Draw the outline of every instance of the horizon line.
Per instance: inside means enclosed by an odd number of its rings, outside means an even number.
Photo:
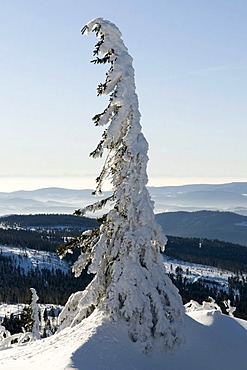
[[[45,189],[53,189],[78,190],[87,190],[94,191],[96,187],[91,184],[88,186],[81,184],[83,186],[78,186],[78,184],[66,183],[68,184],[39,184],[41,185],[35,184],[29,184],[25,186],[18,186],[15,181],[15,184],[0,184],[0,193],[12,193],[20,191],[35,191]],[[199,182],[198,181],[192,182],[183,182],[175,183],[152,184],[152,181],[146,185],[148,189],[149,188],[175,187],[192,186],[200,185],[213,186],[217,186],[231,184],[242,184],[246,183],[247,185],[247,180],[231,179],[222,182],[218,181],[208,182],[203,181]],[[106,192],[113,190],[109,187],[106,187],[102,190]]]

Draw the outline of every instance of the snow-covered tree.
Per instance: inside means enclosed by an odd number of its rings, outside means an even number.
[[[36,339],[40,339],[39,324],[39,311],[38,307],[37,302],[39,298],[35,289],[34,288],[30,288],[31,294],[32,292],[31,305],[30,303],[31,309],[31,317],[33,321],[32,330],[33,338]]]
[[[229,316],[234,317],[234,312],[236,311],[236,307],[233,307],[231,304],[231,302],[229,298],[228,300],[224,300],[223,303],[226,308],[226,312],[227,312]]]
[[[162,340],[164,347],[170,347],[181,340],[180,329],[184,314],[182,302],[177,290],[166,275],[160,251],[164,251],[166,240],[154,218],[153,203],[146,187],[147,179],[148,144],[141,131],[140,115],[135,87],[132,59],[121,38],[121,33],[115,25],[99,17],[90,22],[83,28],[82,33],[95,32],[98,40],[95,46],[93,64],[109,63],[110,67],[106,75],[105,82],[98,85],[98,95],[109,94],[109,104],[103,112],[94,116],[93,121],[96,126],[105,126],[100,142],[90,155],[94,158],[102,157],[105,151],[107,155],[102,170],[96,181],[96,195],[102,193],[102,186],[106,179],[110,179],[112,186],[112,195],[75,212],[81,216],[87,211],[96,212],[107,204],[111,204],[111,210],[102,217],[100,227],[84,233],[65,248],[67,251],[75,246],[81,248],[81,254],[73,267],[76,277],[87,267],[89,272],[95,274],[94,278],[86,289],[71,296],[60,316],[61,328],[69,325],[73,326],[89,315],[97,307],[105,310],[113,320],[121,319],[127,322],[130,339],[141,342],[145,352],[152,348],[154,337]]]

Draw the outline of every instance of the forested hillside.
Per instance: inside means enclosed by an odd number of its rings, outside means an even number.
[[[233,272],[247,272],[247,248],[238,244],[228,243],[217,240],[213,240],[197,238],[187,238],[168,236],[168,241],[166,247],[165,254],[171,257],[190,262],[207,265],[229,270]]]
[[[70,269],[66,272],[61,269],[49,268],[43,268],[41,262],[39,267],[37,255],[37,267],[25,269],[21,266],[26,262],[22,260],[28,257],[26,252],[29,249],[53,253],[61,245],[72,238],[79,235],[83,231],[94,227],[98,221],[84,217],[78,217],[71,215],[54,215],[42,214],[40,215],[13,215],[0,218],[0,302],[14,303],[21,302],[28,302],[30,295],[29,288],[33,287],[39,292],[40,302],[46,303],[65,304],[70,294],[79,290],[83,290],[92,277],[85,272],[80,278],[75,278]],[[15,254],[8,253],[6,256],[4,246],[19,247],[23,250],[24,254],[17,259]],[[79,250],[72,255],[70,255],[65,258],[70,265],[78,257]]]
[[[0,218],[0,226],[5,227],[11,228],[15,227],[17,228],[32,229],[50,229],[48,228],[56,229],[54,228],[63,229],[75,229],[86,230],[84,229],[95,227],[98,222],[94,219],[86,217],[78,217],[74,215],[66,214],[31,214],[29,215],[16,215],[4,216]]]
[[[26,270],[19,265],[21,259],[17,260],[12,256],[5,256],[1,250],[0,257],[0,302],[9,303],[28,303],[30,299],[30,286],[36,289],[40,298],[38,302],[42,303],[65,304],[70,294],[79,290],[83,290],[90,281],[90,275],[85,273],[76,279],[70,270],[66,273],[60,269],[56,269],[39,268],[39,266],[33,269]]]
[[[82,231],[93,228],[98,224],[97,220],[84,217],[80,217],[72,215],[58,215],[43,214],[39,215],[13,215],[0,218],[0,245],[19,246],[23,248],[30,248],[52,252],[56,251],[57,247],[74,237],[79,235]],[[201,234],[197,237],[182,237],[166,233],[169,235],[166,250],[167,255],[187,261],[206,264],[231,270],[231,271],[240,270],[246,271],[247,261],[247,248],[237,244],[221,241],[217,239],[204,238]],[[193,214],[194,222],[194,230],[198,229],[198,223],[203,223],[200,219],[201,213],[207,217],[211,214],[216,215],[220,212],[196,212]],[[179,216],[180,212],[170,214],[171,218],[174,216],[173,227],[178,229],[179,225],[176,221]],[[166,229],[169,229],[171,224],[168,216]],[[156,215],[159,221],[164,216],[165,214]],[[187,211],[182,213],[187,217]],[[223,213],[227,218],[229,213]],[[198,215],[198,218],[194,218]]]
[[[216,239],[232,243],[235,243],[247,246],[247,217],[237,214],[229,212],[209,211],[198,211],[196,212],[169,212],[157,214],[156,219],[162,227],[165,234],[184,237],[192,237],[212,239]]]
[[[0,245],[21,246],[19,247],[55,252],[58,246],[78,235],[84,230],[93,228],[98,224],[97,220],[84,217],[79,217],[71,215],[44,215],[14,215],[0,218]],[[211,240],[209,236],[204,238],[182,237],[168,233],[168,242],[166,248],[166,254],[172,257],[192,262],[206,264],[235,271],[246,271],[247,267],[247,248],[237,244],[222,241],[215,239]],[[195,228],[197,228],[197,224],[195,220]],[[212,212],[205,212],[206,215]],[[199,214],[197,211],[194,215]]]
[[[82,217],[66,215],[14,215],[1,218],[0,239],[0,302],[13,303],[23,302],[27,303],[30,297],[29,287],[34,287],[37,291],[41,302],[59,304],[64,304],[72,292],[84,289],[92,277],[85,273],[80,278],[75,278],[71,271],[66,272],[62,269],[57,268],[51,258],[51,268],[44,268],[38,255],[42,251],[49,253],[55,252],[57,248],[86,229],[95,227],[98,221]],[[165,253],[166,255],[177,259],[211,266],[232,271],[232,280],[228,282],[231,287],[231,292],[220,291],[218,286],[210,287],[205,281],[191,281],[186,277],[182,276],[180,270],[175,271],[171,277],[180,290],[185,303],[192,298],[200,301],[206,299],[209,295],[214,297],[219,304],[222,300],[230,297],[235,300],[235,304],[238,308],[238,317],[247,317],[247,297],[246,293],[247,283],[241,276],[247,272],[247,248],[240,245],[202,238],[186,238],[175,236],[168,236],[168,240]],[[28,247],[37,250],[36,264],[31,268],[23,269],[28,253]],[[6,253],[7,247],[19,247],[24,252],[17,258],[16,254]],[[65,258],[70,265],[78,256],[79,250]],[[236,302],[233,294],[234,289],[240,292]]]
[[[77,217],[73,215],[47,214],[41,214],[39,215],[13,215],[0,218],[0,244],[3,244],[15,246],[19,246],[25,248],[33,248],[39,250],[54,252],[59,245],[63,244],[66,240],[79,235],[82,231],[94,228],[97,224],[97,220],[84,217]]]

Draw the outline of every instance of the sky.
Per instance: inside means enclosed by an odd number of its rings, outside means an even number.
[[[93,125],[91,118],[97,113],[103,111],[107,104],[107,97],[97,97],[96,90],[98,83],[103,82],[107,68],[90,64],[95,41],[95,35],[81,36],[80,30],[91,18],[102,17],[108,19],[119,27],[124,41],[134,61],[137,92],[139,99],[143,132],[149,144],[149,163],[148,167],[149,185],[158,186],[198,183],[219,183],[237,181],[247,181],[246,167],[247,149],[246,141],[247,133],[247,2],[243,0],[134,0],[92,0],[88,1],[80,0],[0,0],[0,127],[1,131],[0,160],[0,191],[7,191],[55,186],[74,188],[94,188],[94,180],[99,173],[103,163],[99,160],[89,158],[89,153],[94,150],[102,134],[101,129]]]

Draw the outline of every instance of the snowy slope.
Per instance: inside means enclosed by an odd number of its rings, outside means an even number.
[[[184,329],[185,342],[172,352],[162,352],[158,347],[149,355],[143,354],[137,345],[130,341],[125,327],[120,323],[111,323],[101,312],[97,311],[78,325],[71,329],[65,329],[54,336],[25,345],[0,351],[0,369],[5,370],[21,370],[42,369],[57,370],[67,369],[90,370],[196,370],[247,370],[247,364],[246,346],[247,340],[247,322],[224,315],[219,311],[202,309],[202,310],[189,312],[186,318]]]
[[[204,307],[203,309],[189,310],[186,317],[184,329],[185,342],[173,352],[161,352],[158,347],[149,355],[144,355],[138,346],[130,341],[125,327],[121,323],[113,324],[100,312],[96,311],[76,327],[64,330],[52,337],[17,347],[0,350],[0,370],[44,369],[51,370],[69,369],[88,370],[196,370],[247,370],[246,344],[247,340],[247,322],[224,315],[219,311]],[[182,267],[185,273],[188,267],[191,272],[189,277],[193,280],[201,278],[216,280],[227,289],[227,279],[231,272],[221,270],[208,266],[193,264],[177,260],[171,260],[165,256],[164,262],[168,273],[171,268],[175,270],[176,266]],[[29,263],[35,267],[38,259],[39,268],[44,263],[48,263],[51,256],[46,252],[36,255],[37,251],[27,250]],[[15,253],[18,261],[20,251],[16,248],[4,247],[5,254]],[[11,307],[2,304],[1,317],[11,311]],[[60,262],[54,256],[53,265]]]
[[[186,277],[188,282],[194,282],[200,279],[209,284],[213,285],[217,285],[223,290],[228,291],[228,286],[229,284],[228,279],[235,275],[232,271],[220,269],[212,266],[192,263],[168,257],[163,253],[163,259],[167,274],[174,273],[177,267],[181,267],[183,277],[187,276]],[[243,278],[247,279],[247,274],[243,273]]]
[[[33,249],[28,248],[22,249],[24,248],[14,247],[10,246],[0,245],[0,251],[2,255],[12,257],[14,260],[16,265],[23,269],[27,272],[28,270],[37,268],[42,269],[57,270],[57,269],[61,270],[67,274],[69,267],[66,261],[60,259],[57,254],[44,251],[40,251]]]
[[[3,255],[13,257],[15,264],[26,271],[37,268],[41,269],[45,268],[51,270],[61,270],[66,274],[70,268],[68,264],[65,260],[59,258],[57,254],[44,251],[39,251],[28,248],[25,249],[16,247],[0,245],[0,253]],[[197,264],[171,258],[163,254],[163,259],[167,274],[174,273],[176,268],[178,266],[183,270],[181,275],[186,276],[188,282],[189,281],[194,282],[201,279],[213,285],[216,284],[222,289],[228,291],[228,278],[235,274],[231,271],[223,270],[212,266]],[[243,278],[247,279],[247,274],[243,274]]]

